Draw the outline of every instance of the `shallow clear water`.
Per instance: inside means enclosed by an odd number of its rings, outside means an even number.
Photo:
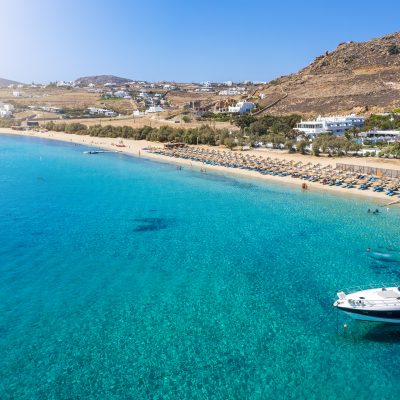
[[[383,250],[400,248],[399,227],[400,214],[396,209],[376,215],[367,214],[366,209],[376,206],[365,200],[343,199],[327,193],[303,193],[297,188],[200,173],[186,168],[179,172],[174,166],[114,154],[82,155],[83,147],[29,138],[2,136],[0,140],[0,368],[0,399],[267,399],[315,399],[392,398],[400,389],[400,328],[352,322],[339,315],[339,327],[349,323],[345,336],[341,327],[337,333],[336,313],[331,306],[337,289],[358,284],[400,280],[400,264],[375,261],[367,257],[366,247]]]

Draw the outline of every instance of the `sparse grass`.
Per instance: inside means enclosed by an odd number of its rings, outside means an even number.
[[[124,101],[128,100],[123,98],[117,97],[102,97],[101,100],[104,101],[115,101],[113,102],[121,101],[126,100]]]

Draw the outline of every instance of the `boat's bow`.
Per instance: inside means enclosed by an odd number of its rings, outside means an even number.
[[[353,318],[358,320],[379,322],[400,323],[400,288],[396,284],[396,286],[376,288],[362,290],[347,294],[343,290],[337,293],[338,298],[333,304],[333,306],[349,315]]]

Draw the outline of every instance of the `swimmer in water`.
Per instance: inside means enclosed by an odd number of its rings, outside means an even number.
[[[371,248],[369,247],[365,250],[368,252],[372,251],[371,250]]]

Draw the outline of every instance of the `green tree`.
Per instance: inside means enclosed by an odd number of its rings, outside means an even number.
[[[310,143],[306,142],[308,141],[302,140],[298,142],[297,142],[296,146],[299,153],[300,152],[302,154],[306,154],[306,146]]]
[[[400,115],[396,113],[392,113],[387,115],[372,115],[365,120],[365,124],[364,126],[366,130],[374,130],[372,129],[387,130],[396,129],[400,128]]]
[[[337,154],[338,155],[344,155],[351,151],[358,151],[361,147],[360,145],[350,140],[344,136],[335,136],[331,134],[320,134],[313,142],[313,150],[318,149],[318,151],[322,151],[323,153],[328,152],[329,155]]]
[[[231,150],[237,146],[236,142],[233,137],[229,137],[224,139],[224,145],[228,147]]]
[[[256,117],[246,113],[235,117],[234,121],[235,125],[239,127],[241,130],[243,132],[245,128],[249,127],[252,123],[256,121],[257,119]]]
[[[295,151],[294,144],[295,146],[295,141],[291,140],[286,140],[285,145],[285,147],[287,147],[289,151],[289,153],[294,153]]]
[[[389,154],[394,156],[396,158],[400,158],[400,142],[396,142],[388,146],[385,152]]]
[[[400,47],[395,44],[393,44],[388,47],[388,53],[391,55],[396,55],[400,53]]]
[[[284,135],[278,134],[270,134],[263,137],[263,141],[267,143],[272,143],[272,144],[274,148],[278,148],[285,144],[286,143],[286,139]]]

